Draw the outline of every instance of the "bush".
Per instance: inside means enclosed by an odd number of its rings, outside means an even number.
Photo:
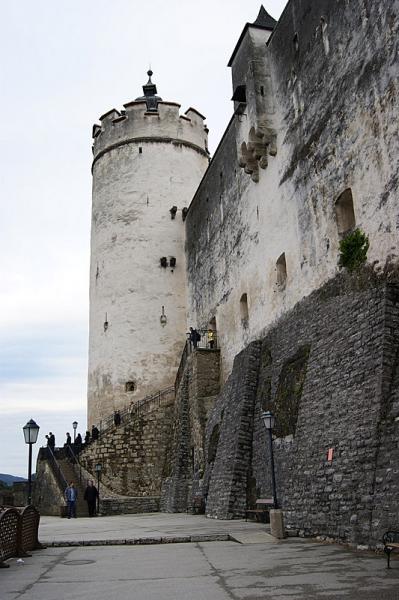
[[[359,229],[357,229],[349,234],[342,240],[340,242],[339,247],[340,251],[339,266],[346,268],[351,272],[360,268],[367,260],[367,254],[369,247],[369,240],[366,234]]]

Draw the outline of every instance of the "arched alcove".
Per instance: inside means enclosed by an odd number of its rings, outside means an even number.
[[[284,288],[286,284],[287,278],[287,273],[286,260],[285,253],[282,253],[278,259],[277,258],[276,267],[276,282],[279,287]]]
[[[356,224],[354,209],[352,192],[350,188],[347,188],[338,198],[335,203],[335,211],[338,233],[342,235],[348,232],[354,228]]]

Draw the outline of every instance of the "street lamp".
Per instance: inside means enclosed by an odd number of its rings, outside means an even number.
[[[262,413],[262,419],[266,429],[268,430],[269,436],[269,444],[270,454],[271,470],[272,488],[273,504],[273,508],[276,509],[278,508],[276,491],[275,470],[274,460],[273,447],[272,431],[275,425],[275,418],[273,414],[269,411]]]
[[[75,421],[72,423],[74,434],[74,442],[75,444],[76,436],[76,431],[77,429],[78,423],[79,422]]]
[[[29,450],[28,473],[28,505],[30,505],[32,500],[32,445],[36,442],[38,437],[39,427],[32,418],[23,428],[25,443],[29,445]]]
[[[99,507],[100,497],[99,499],[100,493],[100,478],[102,467],[103,466],[99,463],[98,462],[95,466],[95,470],[97,474],[97,488],[98,492],[97,501],[97,514],[99,514]]]

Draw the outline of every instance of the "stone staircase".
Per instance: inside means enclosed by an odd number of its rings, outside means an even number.
[[[88,517],[88,510],[87,503],[84,499],[84,493],[86,486],[86,480],[79,481],[79,475],[73,464],[66,458],[57,458],[57,460],[64,477],[68,483],[68,485],[70,481],[73,481],[78,493],[77,505],[76,505],[78,517]]]

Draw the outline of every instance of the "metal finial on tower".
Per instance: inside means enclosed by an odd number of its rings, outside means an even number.
[[[136,102],[137,101],[145,100],[147,104],[147,111],[157,111],[157,106],[159,101],[162,101],[162,98],[157,95],[157,90],[156,85],[152,82],[151,78],[153,74],[151,66],[147,72],[149,78],[147,83],[143,87],[144,96],[136,98]]]

